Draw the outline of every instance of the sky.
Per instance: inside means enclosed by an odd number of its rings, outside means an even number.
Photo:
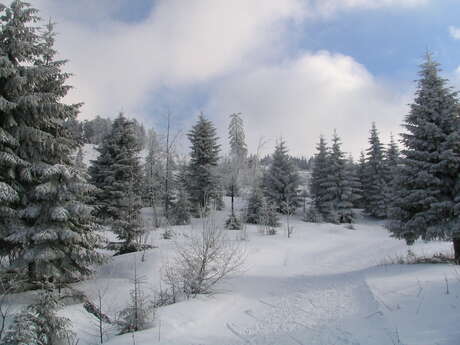
[[[320,135],[329,141],[335,129],[343,142],[343,149],[356,157],[366,147],[371,123],[375,122],[384,142],[388,142],[391,133],[397,137],[415,89],[418,67],[427,51],[431,51],[442,67],[444,75],[453,87],[460,88],[460,0],[143,0],[31,0],[32,5],[40,10],[42,18],[56,22],[57,39],[56,46],[60,57],[70,60],[65,68],[74,74],[69,82],[73,87],[65,102],[84,102],[79,119],[90,119],[97,115],[114,118],[121,111],[160,131],[165,127],[167,112],[171,114],[175,129],[185,134],[192,126],[201,112],[216,125],[225,152],[227,145],[227,129],[230,113],[242,113],[250,152],[268,153],[282,137],[293,155],[313,155]]]

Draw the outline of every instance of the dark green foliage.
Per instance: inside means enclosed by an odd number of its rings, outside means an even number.
[[[284,141],[281,141],[276,147],[272,158],[272,162],[263,179],[263,189],[268,202],[276,206],[277,211],[283,213],[288,212],[284,207],[288,204],[290,208],[296,208],[299,204],[298,187],[299,189],[299,176],[287,152],[288,152]]]
[[[139,154],[141,147],[137,138],[135,128],[133,123],[120,114],[114,122],[111,133],[105,138],[102,146],[98,148],[100,155],[93,163],[89,170],[92,182],[99,190],[96,199],[99,209],[99,216],[112,226],[113,231],[117,234],[118,238],[124,241],[125,246],[124,251],[134,251],[144,232],[140,217],[140,209],[142,208],[141,191],[142,172],[139,160]]]
[[[353,203],[356,196],[356,191],[355,178],[352,167],[347,166],[347,162],[341,149],[341,143],[339,138],[334,131],[331,150],[327,163],[326,175],[320,187],[324,189],[324,192],[322,201],[328,204],[328,212],[323,214],[326,220],[335,223],[350,223],[354,220]]]
[[[250,224],[258,224],[261,218],[263,205],[264,205],[264,196],[262,191],[260,187],[256,186],[252,190],[248,201],[246,217],[246,222]]]
[[[231,230],[239,230],[243,227],[242,226],[240,219],[234,214],[230,214],[225,223],[225,228]]]
[[[364,203],[365,207],[364,209],[367,214],[379,218],[386,218],[387,214],[387,195],[388,191],[387,180],[390,173],[387,167],[384,157],[385,153],[383,145],[380,141],[375,123],[373,123],[370,133],[369,142],[370,146],[367,150],[363,188]]]
[[[193,215],[199,216],[201,211],[206,209],[212,205],[219,209],[222,204],[222,196],[219,179],[216,173],[216,169],[219,157],[220,146],[217,142],[218,139],[214,125],[201,114],[192,129],[188,134],[191,145],[190,163],[188,167],[188,190],[192,207]]]
[[[191,208],[190,199],[187,189],[188,168],[186,164],[182,163],[179,167],[178,173],[174,180],[174,184],[176,187],[175,199],[171,208],[170,213],[169,220],[172,225],[184,225],[189,224],[191,220],[191,216],[190,212]]]
[[[39,293],[37,301],[21,311],[14,319],[1,344],[8,345],[43,345],[68,344],[72,344],[76,335],[70,330],[71,326],[71,320],[57,315],[57,311],[62,307],[57,294],[52,285],[46,284],[43,290]]]
[[[449,239],[458,240],[460,236],[459,218],[460,212],[460,185],[459,181],[460,167],[459,103],[456,93],[446,85],[446,80],[440,76],[439,64],[433,60],[431,54],[427,54],[426,58],[421,68],[415,99],[404,122],[406,133],[402,134],[402,140],[404,145],[395,183],[395,195],[390,213],[389,227],[395,237],[404,239],[410,244],[420,237],[425,240],[440,239]],[[455,247],[456,259],[460,256],[460,248]]]
[[[35,283],[49,278],[61,282],[78,280],[91,273],[94,265],[103,261],[103,256],[96,251],[101,243],[91,216],[92,209],[85,201],[95,188],[86,183],[84,176],[74,167],[73,154],[78,147],[78,141],[65,124],[75,120],[79,110],[79,104],[68,105],[61,102],[71,86],[66,85],[69,74],[61,71],[66,61],[55,59],[53,23],[49,23],[42,31],[35,24],[40,20],[37,16],[38,11],[22,1],[13,1],[10,7],[2,9],[0,16],[1,27],[0,36],[0,93],[2,112],[0,123],[0,172],[0,188],[7,191],[8,198],[0,197],[0,204],[8,207],[2,207],[2,236],[11,269],[21,272],[27,272],[29,282]]]
[[[327,146],[326,142],[323,136],[321,136],[317,149],[318,151],[314,158],[311,180],[310,181],[310,193],[315,209],[323,215],[327,215],[330,211],[330,205],[326,198],[324,185],[328,172],[328,166],[329,150]]]

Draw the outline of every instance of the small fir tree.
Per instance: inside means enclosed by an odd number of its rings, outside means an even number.
[[[63,307],[54,288],[51,284],[47,283],[43,286],[43,290],[39,293],[37,301],[21,311],[15,318],[11,326],[7,332],[3,340],[2,344],[9,345],[49,345],[69,343],[75,338],[75,334],[70,330],[71,326],[71,322],[68,318],[57,315],[57,312]]]

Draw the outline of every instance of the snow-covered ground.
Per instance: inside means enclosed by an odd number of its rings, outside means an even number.
[[[460,312],[460,271],[456,266],[443,264],[396,265],[388,263],[407,254],[408,248],[404,242],[391,238],[380,222],[364,219],[359,220],[353,231],[342,225],[306,223],[293,218],[294,234],[288,239],[283,225],[275,236],[262,236],[256,226],[248,226],[248,240],[243,242],[247,257],[244,270],[218,286],[218,293],[180,302],[157,310],[154,327],[134,334],[115,336],[115,330],[108,330],[105,341],[109,345],[135,344],[140,345],[162,344],[167,345],[235,345],[240,344],[263,345],[357,344],[368,345],[402,344],[409,345],[458,345],[460,341],[460,330],[458,323]],[[111,262],[99,268],[94,278],[74,285],[96,302],[98,294],[102,296],[102,311],[112,317],[127,305],[135,266],[139,275],[145,279],[144,287],[149,294],[160,288],[162,267],[174,253],[174,241],[161,239],[161,230],[151,231],[148,241],[156,247],[143,253],[135,253],[114,257]],[[78,345],[98,344],[98,329],[94,318],[85,311],[82,304],[66,305],[62,313],[72,319],[74,328],[80,339]],[[417,243],[410,250],[420,255],[451,251],[451,244],[443,242]],[[197,231],[201,221],[194,219],[192,226],[174,227],[179,242],[183,232]],[[31,302],[30,293],[15,295],[15,310]],[[150,217],[149,209],[144,209],[143,215],[147,225]],[[239,231],[228,231],[230,237],[239,238]],[[218,214],[222,223],[228,211]],[[107,236],[112,239],[114,235],[108,231]]]
[[[244,271],[220,285],[218,293],[180,302],[157,310],[154,328],[140,332],[109,338],[106,344],[115,345],[135,344],[139,345],[162,344],[174,345],[235,344],[293,345],[300,344],[352,344],[375,345],[393,344],[454,345],[460,344],[460,329],[458,325],[460,310],[460,271],[453,265],[391,265],[385,263],[398,256],[406,254],[408,249],[404,242],[390,238],[387,232],[377,221],[361,220],[352,231],[341,225],[305,223],[294,219],[294,236],[288,239],[282,227],[275,236],[261,236],[255,226],[248,226],[249,240],[242,243],[246,247],[247,257]],[[146,279],[145,287],[153,291],[159,287],[162,266],[173,253],[174,241],[160,239],[160,231],[153,231],[149,240],[157,247],[146,252],[142,263],[142,253],[114,257],[110,263],[100,268],[95,278],[75,286],[94,298],[100,292],[103,297],[103,310],[108,314],[114,313],[124,307],[128,300],[135,263],[138,273]],[[84,310],[81,304],[66,306],[64,313],[73,319],[75,329],[81,339],[78,345],[97,344],[97,329],[93,319]],[[428,243],[418,242],[411,248],[415,253],[427,255],[439,251],[448,252],[451,247],[449,243],[437,242]],[[193,231],[193,226],[176,227],[177,232]],[[237,232],[229,230],[230,236],[237,236]]]

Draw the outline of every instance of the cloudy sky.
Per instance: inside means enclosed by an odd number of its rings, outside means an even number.
[[[460,87],[460,2],[455,0],[100,0],[30,0],[41,11],[42,18],[57,21],[57,47],[62,57],[70,60],[67,67],[74,75],[70,83],[75,87],[66,101],[85,102],[80,119],[91,118],[98,114],[105,117],[114,117],[120,111],[144,121],[147,127],[163,128],[167,111],[171,111],[176,127],[187,132],[201,110],[216,123],[225,144],[228,114],[241,111],[245,122],[250,150],[255,151],[260,140],[266,142],[264,149],[270,151],[278,138],[283,137],[294,154],[313,154],[320,133],[329,138],[335,128],[344,141],[344,149],[356,155],[367,143],[368,130],[374,120],[386,142],[391,132],[397,134],[412,97],[419,63],[428,48],[442,65],[445,75],[454,86]]]

